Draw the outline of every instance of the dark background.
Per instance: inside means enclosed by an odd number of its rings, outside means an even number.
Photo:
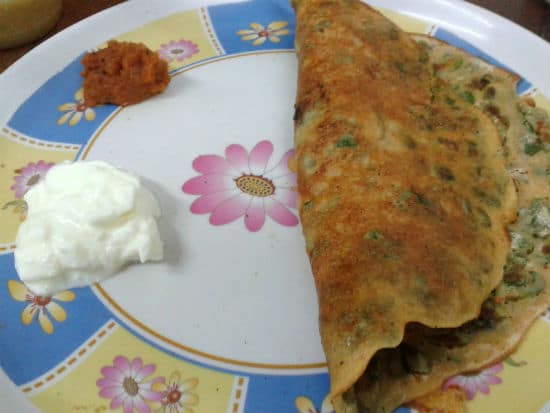
[[[490,10],[506,18],[515,22],[549,41],[550,43],[550,5],[543,0],[469,0],[467,1]]]
[[[488,9],[513,21],[544,38],[550,42],[550,5],[543,0],[468,0],[469,2]],[[71,25],[80,20],[106,8],[125,1],[126,0],[64,0],[64,7],[61,19],[56,26],[45,38]],[[0,51],[0,73],[20,57],[35,46],[41,42],[37,42],[21,47],[4,51]]]

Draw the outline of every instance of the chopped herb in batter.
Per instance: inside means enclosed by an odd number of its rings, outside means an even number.
[[[356,147],[357,145],[356,141],[352,135],[350,134],[346,134],[341,137],[341,139],[337,142],[336,146],[339,148],[347,148]]]

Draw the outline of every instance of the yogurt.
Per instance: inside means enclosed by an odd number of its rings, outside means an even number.
[[[68,288],[83,286],[100,281],[112,276],[128,263],[155,261],[163,259],[163,247],[156,220],[160,215],[160,207],[152,193],[142,185],[138,177],[102,161],[81,161],[73,163],[62,163],[51,168],[44,179],[27,192],[24,198],[28,206],[28,216],[20,226],[16,237],[15,266],[21,279],[34,294],[41,295],[51,295]]]

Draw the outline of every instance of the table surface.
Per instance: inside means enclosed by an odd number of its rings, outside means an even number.
[[[488,9],[507,18],[517,23],[549,41],[550,41],[550,5],[543,0],[467,0],[467,1]],[[7,50],[0,51],[0,73],[3,71],[15,61],[38,44],[52,35],[77,22],[82,19],[107,8],[125,1],[126,0],[64,0],[64,5],[63,14],[60,20],[51,32],[42,39],[38,41],[25,46]]]

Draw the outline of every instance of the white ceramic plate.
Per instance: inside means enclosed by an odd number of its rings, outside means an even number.
[[[15,386],[0,373],[0,399],[15,412],[33,411],[27,399],[44,411],[121,411],[114,394],[104,388],[113,364],[121,369],[150,365],[139,392],[158,382],[145,397],[144,411],[163,407],[154,403],[159,394],[182,396],[179,403],[195,412],[306,412],[304,405],[325,413],[320,406],[329,388],[317,327],[316,297],[294,205],[294,175],[287,163],[292,144],[292,120],[296,65],[292,49],[294,24],[291,9],[285,1],[219,2],[133,0],[89,18],[48,40],[0,75],[0,209],[0,274],[0,364]],[[102,159],[139,173],[159,198],[164,212],[160,227],[167,245],[164,263],[129,267],[120,276],[99,285],[52,297],[58,306],[38,305],[37,310],[54,322],[51,326],[37,317],[23,322],[21,312],[38,301],[19,284],[13,267],[13,239],[21,213],[19,198],[25,187],[16,188],[14,177],[45,173],[51,163],[76,159]],[[517,92],[530,94],[545,106],[550,87],[546,64],[550,59],[550,47],[546,42],[498,16],[461,1],[439,0],[372,0],[406,30],[425,32],[504,64],[524,77]],[[79,56],[111,38],[142,41],[168,58],[173,79],[166,92],[144,103],[122,109],[112,106],[86,108],[80,100]],[[550,398],[538,376],[550,372],[550,352],[537,349],[550,339],[550,325],[541,318],[514,360],[471,380],[503,383],[491,386],[489,397],[479,392],[471,403],[471,412],[515,412],[538,413]],[[515,395],[517,386],[524,386],[526,392]]]

